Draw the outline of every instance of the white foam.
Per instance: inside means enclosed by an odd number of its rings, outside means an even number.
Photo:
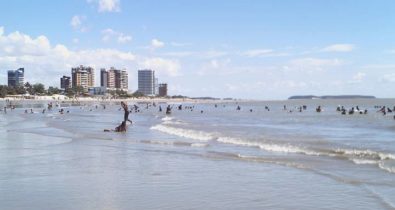
[[[211,133],[193,130],[178,128],[168,126],[161,124],[154,126],[150,129],[156,130],[173,135],[202,141],[206,141],[215,140],[219,142],[227,144],[231,144],[240,146],[257,147],[264,150],[273,152],[294,153],[299,153],[309,155],[313,155],[317,156],[321,154],[319,153],[289,145],[268,144],[264,143],[247,141],[235,138],[227,137],[217,137]]]
[[[388,166],[381,162],[380,164],[379,162],[379,167],[382,169],[391,173],[395,173],[395,167]]]
[[[206,141],[213,140],[214,138],[212,134],[204,132],[186,129],[172,127],[159,124],[160,125],[158,125],[151,127],[151,129],[156,130],[173,135],[202,141]]]
[[[256,142],[245,141],[240,139],[225,137],[220,137],[216,140],[219,142],[244,146],[255,147],[268,151],[276,152],[291,153],[300,153],[308,155],[316,155],[316,156],[320,155],[319,153],[312,151],[307,150],[297,147],[289,145],[268,144],[264,143]]]
[[[181,121],[165,121],[161,124],[168,125],[185,125],[188,124]]]
[[[378,164],[379,162],[375,160],[358,159],[350,159],[356,164]]]
[[[361,158],[371,159],[380,160],[395,160],[395,156],[394,154],[379,152],[370,150],[366,150],[348,149],[338,149],[335,151],[337,155],[338,154],[351,156],[355,156]]]
[[[162,118],[162,121],[169,121],[173,120],[173,118],[168,116],[166,116]]]
[[[320,152],[291,145],[287,144],[276,144],[260,142],[248,141],[243,139],[228,137],[223,137],[216,135],[213,133],[173,127],[164,125],[168,123],[164,123],[151,127],[151,129],[156,130],[173,135],[192,139],[196,140],[205,141],[215,140],[218,142],[226,144],[231,144],[240,146],[255,147],[266,151],[273,152],[291,153],[308,155],[311,156],[344,157],[352,161],[356,164],[376,164],[382,169],[390,172],[395,174],[395,168],[383,164],[383,161],[388,160],[395,160],[395,155],[393,154],[369,150],[347,149],[340,149],[325,151],[320,151]],[[205,144],[194,143],[190,146],[197,147],[204,147],[209,145]]]
[[[191,146],[194,147],[207,147],[208,145],[209,144],[197,143],[192,143]]]

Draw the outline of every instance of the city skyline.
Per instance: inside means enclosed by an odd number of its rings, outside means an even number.
[[[395,65],[394,61],[395,50],[392,8],[395,3],[390,1],[382,1],[378,3],[343,1],[318,2],[309,0],[295,1],[205,1],[194,2],[168,1],[164,2],[146,1],[142,2],[118,0],[73,0],[65,2],[33,1],[16,1],[0,3],[0,67],[0,84],[7,84],[7,70],[23,67],[26,69],[25,78],[32,83],[45,81],[46,86],[59,86],[59,78],[73,67],[81,64],[91,66],[97,70],[103,67],[116,66],[130,70],[153,69],[160,78],[169,84],[168,90],[174,95],[225,97],[252,99],[284,99],[288,96],[310,94],[319,95],[360,94],[381,97],[393,97],[392,90],[395,86]],[[133,91],[137,90],[137,74],[129,74],[129,89]],[[100,80],[99,71],[95,75],[96,86]],[[25,15],[18,16],[17,12]]]

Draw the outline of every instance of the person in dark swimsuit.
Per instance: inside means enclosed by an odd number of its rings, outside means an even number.
[[[126,132],[126,122],[128,121],[132,123],[132,121],[128,119],[129,113],[128,107],[126,103],[122,102],[121,101],[121,105],[124,110],[124,119],[120,125],[118,126],[113,130],[108,129],[104,129],[104,132],[108,132],[112,131],[117,132]]]
[[[121,102],[121,105],[124,110],[124,122],[129,121],[131,124],[132,122],[129,118],[129,116],[130,112],[129,112],[127,104],[123,102]]]

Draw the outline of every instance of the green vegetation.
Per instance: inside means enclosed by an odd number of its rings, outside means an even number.
[[[11,87],[4,85],[0,85],[0,97],[3,98],[10,95],[21,95],[25,94],[34,95],[49,95],[58,94],[61,92],[59,88],[50,87],[46,90],[44,85],[40,83],[37,83],[32,85],[28,82],[27,82],[22,86],[15,87]]]

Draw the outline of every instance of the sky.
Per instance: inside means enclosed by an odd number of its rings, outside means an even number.
[[[328,95],[355,94],[372,95],[382,98],[394,98],[395,77],[395,1],[339,0],[204,0],[195,1],[167,0],[58,0],[12,1],[0,0],[0,84],[7,84],[7,70],[25,67],[25,81],[59,87],[59,77],[71,74],[71,68],[80,65],[93,66],[96,70],[96,86],[100,85],[99,68],[110,68],[127,69],[129,76],[129,90],[137,91],[137,69],[154,69],[160,83],[168,83],[170,95],[225,97],[248,99],[285,99],[293,95]]]

